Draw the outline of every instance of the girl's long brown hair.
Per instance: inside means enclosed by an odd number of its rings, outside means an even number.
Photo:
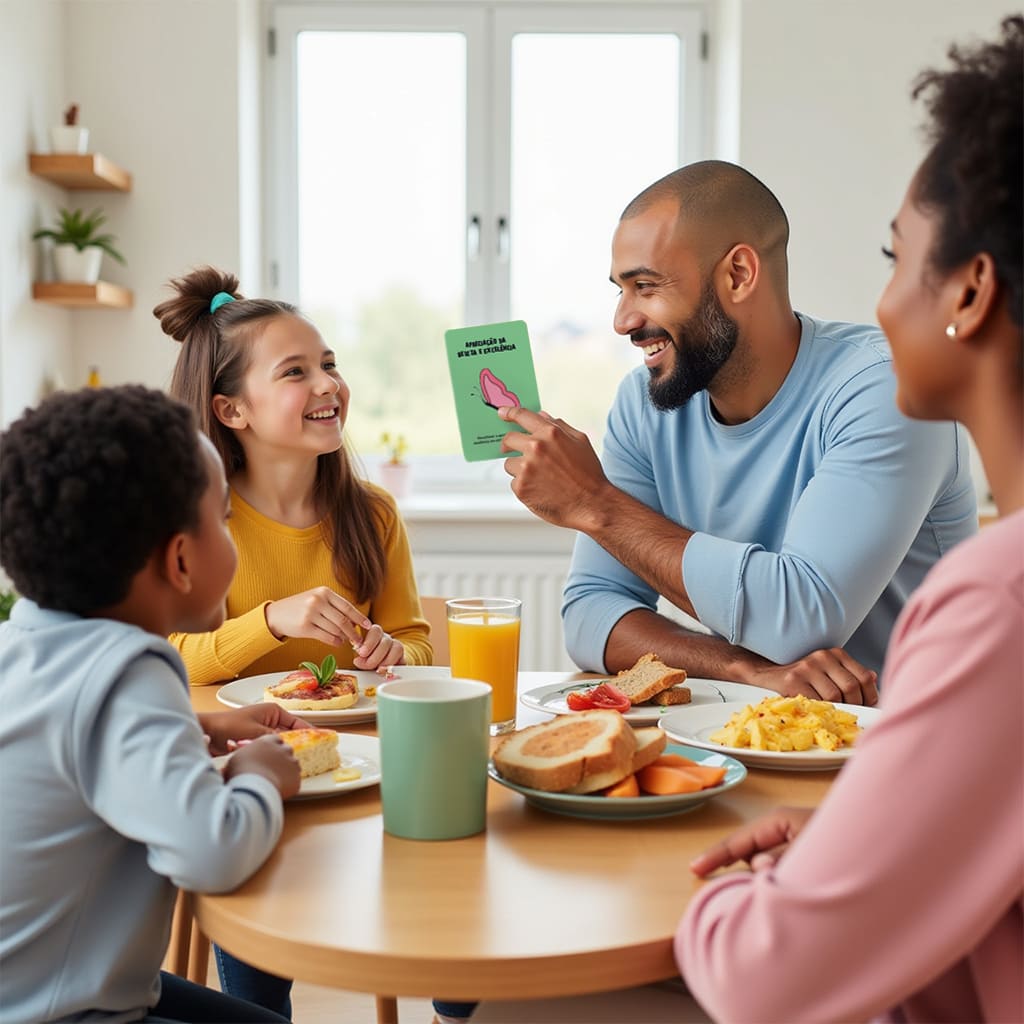
[[[245,375],[251,363],[252,344],[274,317],[302,315],[294,305],[276,300],[244,299],[238,292],[238,278],[207,265],[168,283],[177,295],[157,305],[153,311],[164,332],[182,344],[169,387],[171,395],[189,405],[220,454],[229,480],[246,465],[244,450],[234,432],[213,415],[212,400],[218,394],[233,398],[242,394]],[[350,588],[358,603],[370,601],[381,591],[386,570],[386,557],[382,534],[384,507],[382,500],[353,472],[351,457],[344,443],[338,451],[318,456],[314,500],[337,579]],[[210,302],[219,291],[230,294],[237,300],[221,306],[211,314]]]

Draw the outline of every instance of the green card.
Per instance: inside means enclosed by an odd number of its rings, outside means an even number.
[[[500,442],[507,432],[521,429],[501,419],[496,411],[499,406],[519,406],[534,411],[541,409],[526,323],[520,320],[509,322],[454,329],[445,332],[445,341],[463,453],[468,461],[504,458],[517,453],[502,452]]]

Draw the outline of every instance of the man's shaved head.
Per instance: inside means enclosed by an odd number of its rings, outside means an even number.
[[[702,268],[707,270],[736,244],[745,243],[755,249],[776,280],[786,281],[786,250],[789,234],[788,220],[777,198],[761,181],[744,169],[729,162],[709,160],[687,165],[656,181],[630,202],[621,215],[621,220],[629,219],[662,202],[672,202],[677,206],[679,222],[698,255]]]

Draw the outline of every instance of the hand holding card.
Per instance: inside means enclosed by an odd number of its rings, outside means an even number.
[[[468,462],[508,457],[509,453],[501,451],[501,440],[508,431],[522,429],[513,424],[507,423],[498,416],[497,409],[504,406],[516,406],[540,412],[540,403],[526,324],[522,320],[448,330],[444,335],[463,453]]]

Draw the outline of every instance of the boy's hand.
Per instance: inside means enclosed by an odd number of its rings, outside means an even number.
[[[795,838],[811,818],[813,808],[780,807],[728,836],[691,861],[690,868],[695,874],[704,877],[716,869],[728,866],[741,860],[748,862],[753,871],[764,870],[775,865]]]
[[[210,752],[214,757],[236,750],[240,741],[247,741],[279,731],[312,727],[307,722],[297,717],[279,705],[271,702],[265,702],[236,709],[202,714],[198,716],[204,732],[209,738]]]
[[[227,780],[244,773],[253,773],[263,776],[276,786],[284,800],[298,793],[300,785],[300,768],[291,748],[275,735],[267,735],[248,743],[231,756],[223,770],[223,777]]]

